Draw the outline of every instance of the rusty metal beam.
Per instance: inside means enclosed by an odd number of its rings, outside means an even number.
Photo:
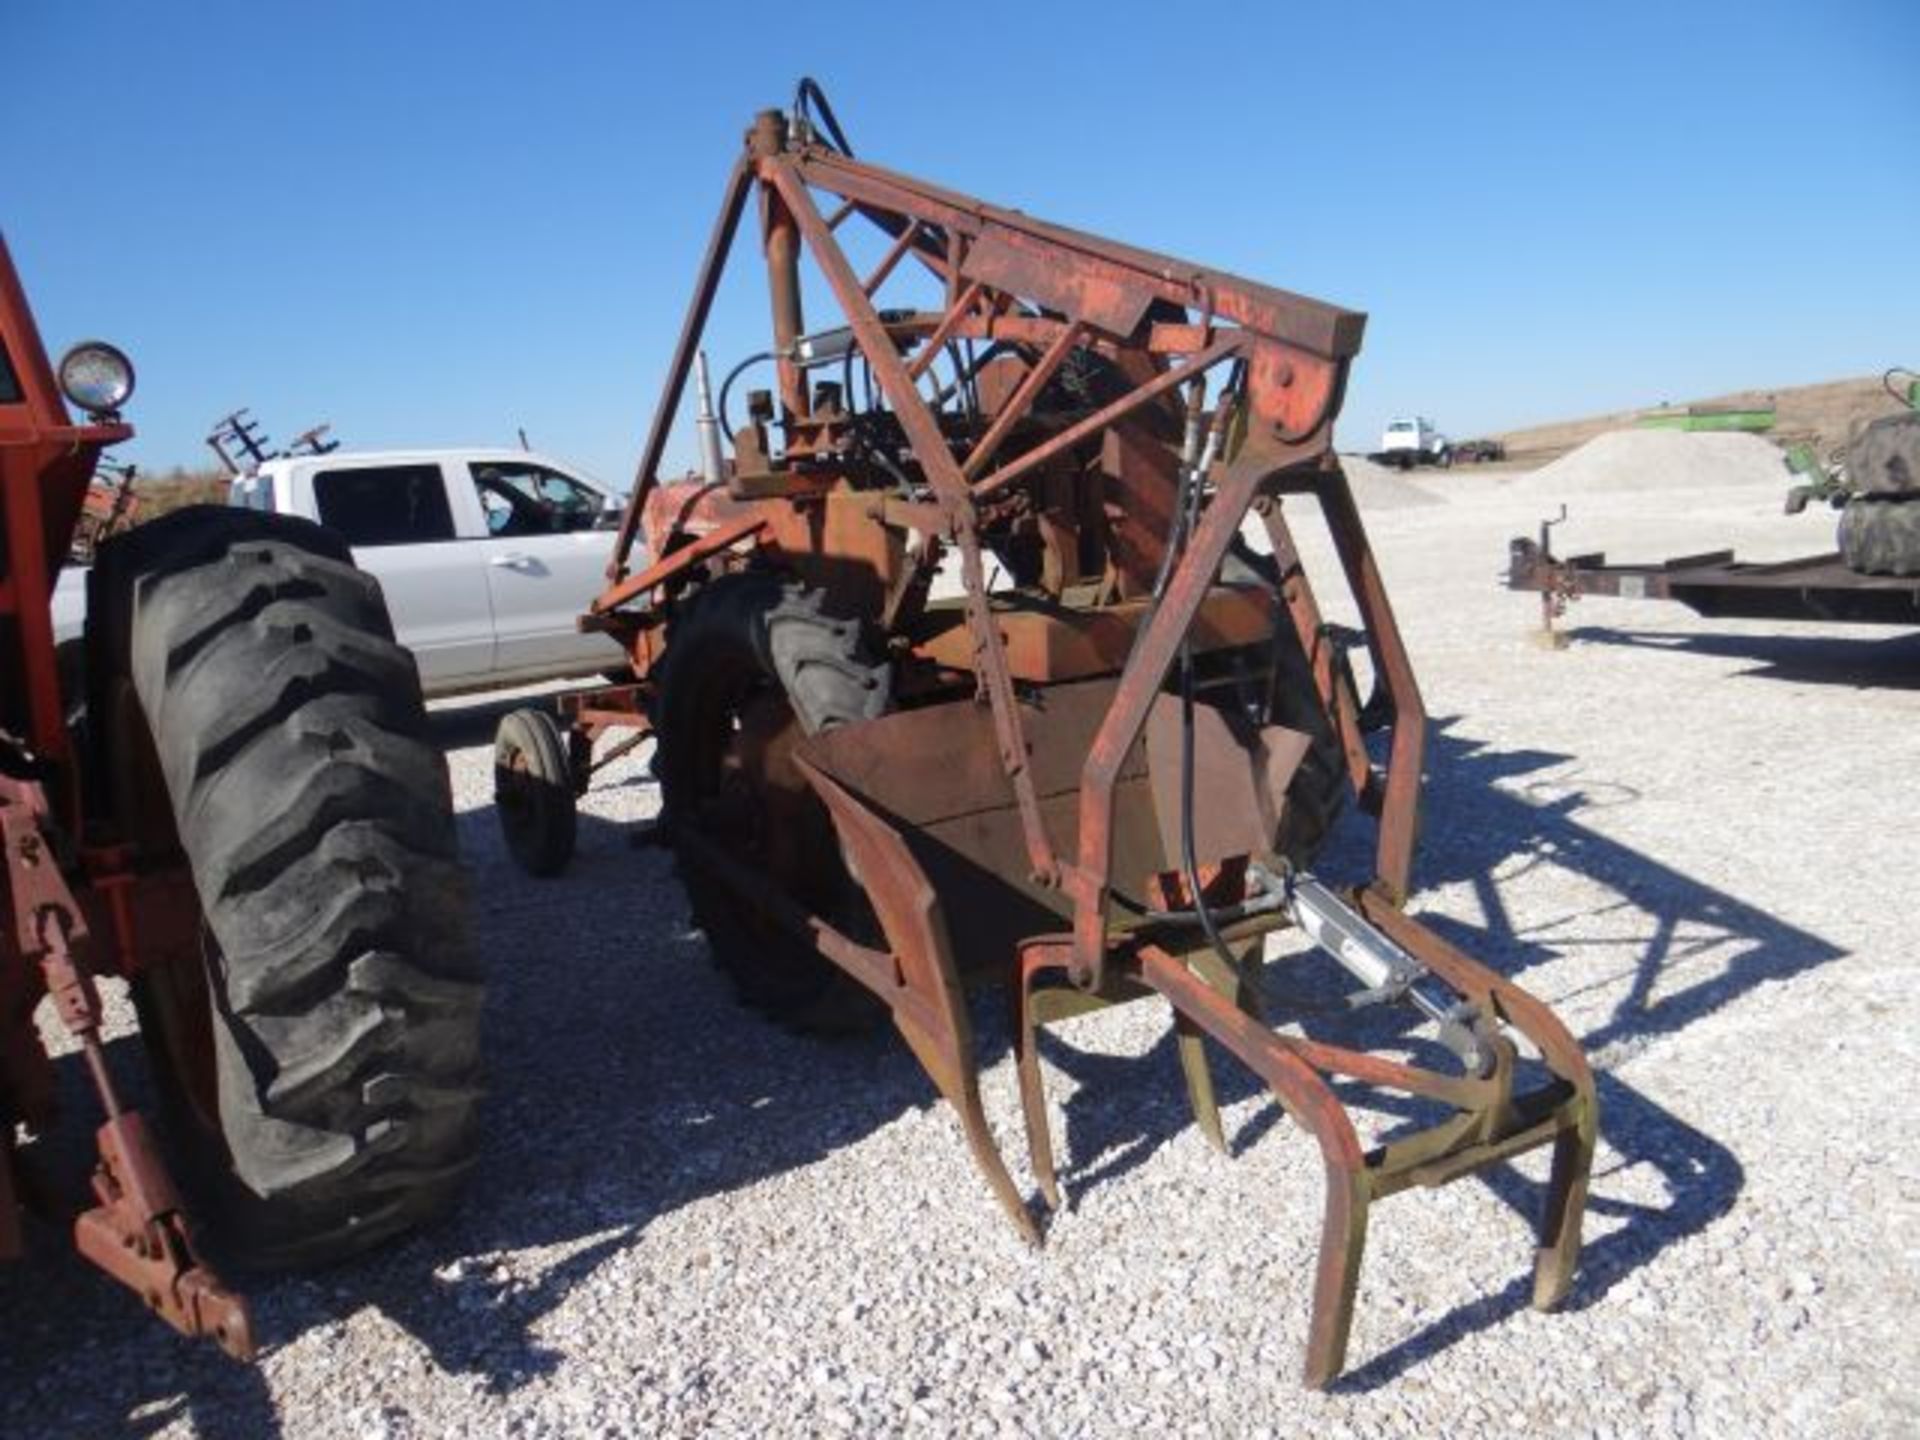
[[[841,250],[836,246],[793,161],[780,157],[762,161],[762,176],[776,188],[796,218],[815,259],[834,291],[883,392],[887,395],[944,512],[962,558],[968,620],[978,651],[977,675],[994,713],[1002,761],[1020,807],[1031,871],[1052,881],[1058,864],[1034,791],[1002,638],[987,605],[985,579],[972,497],[946,440]]]
[[[648,493],[657,481],[657,472],[695,354],[725,266],[753,175],[749,160],[745,155],[734,163],[701,266],[694,296],[687,311],[663,383],[663,388],[605,573],[610,584],[622,578]]]
[[[796,156],[795,165],[805,182],[844,197],[914,216],[975,239],[992,226],[1027,254],[1063,253],[1100,265],[1127,284],[1178,305],[1200,308],[1268,337],[1295,345],[1325,359],[1347,359],[1359,351],[1365,316],[1297,294],[1053,224],[900,174],[814,147]]]
[[[1087,331],[1085,322],[1075,321],[1065,326],[1029,370],[988,431],[971,449],[962,467],[963,478],[974,481],[1017,424],[1027,416],[1040,393],[1057,372]]]
[[[1170,368],[983,479],[976,484],[976,495],[983,497],[998,492],[1060,454],[1106,430],[1140,408],[1242,351],[1245,337],[1230,333],[1183,363]]]

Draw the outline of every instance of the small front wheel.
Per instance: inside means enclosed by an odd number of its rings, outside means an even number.
[[[566,739],[554,718],[545,711],[524,707],[506,714],[497,729],[495,747],[495,804],[507,846],[518,866],[534,877],[552,877],[564,871],[574,852],[576,836],[576,792]]]

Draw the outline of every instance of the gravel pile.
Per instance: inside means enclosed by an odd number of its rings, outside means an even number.
[[[1565,497],[1623,492],[1658,491],[1684,495],[1700,490],[1742,487],[1769,487],[1784,496],[1788,475],[1781,450],[1771,442],[1751,434],[1628,429],[1606,432],[1531,474],[1533,487]]]
[[[1071,1206],[1039,1252],[1021,1247],[976,1177],[956,1127],[896,1038],[823,1045],[780,1033],[732,1004],[691,929],[669,855],[628,841],[659,799],[639,756],[611,767],[588,797],[574,870],[556,881],[530,882],[510,868],[489,810],[490,729],[512,700],[439,706],[492,980],[490,1134],[466,1203],[449,1223],[361,1262],[316,1275],[249,1280],[267,1356],[250,1371],[173,1338],[43,1234],[31,1260],[0,1272],[0,1434],[410,1437],[740,1435],[1868,1436],[1920,1433],[1920,1174],[1905,1097],[1920,1078],[1920,1015],[1910,955],[1914,778],[1920,771],[1920,636],[1705,622],[1674,607],[1583,601],[1568,653],[1530,645],[1533,603],[1492,586],[1507,535],[1531,529],[1543,490],[1487,483],[1374,520],[1373,539],[1434,718],[1417,908],[1459,943],[1545,997],[1586,1042],[1601,1077],[1602,1132],[1583,1268],[1565,1312],[1539,1316],[1526,1305],[1540,1156],[1492,1178],[1384,1201],[1374,1217],[1346,1377],[1330,1395],[1297,1390],[1322,1184],[1312,1147],[1237,1069],[1216,1067],[1236,1159],[1214,1156],[1188,1123],[1164,1012],[1147,1003],[1069,1023],[1045,1051]],[[1710,491],[1667,521],[1589,504],[1589,541],[1748,545],[1790,522],[1755,515],[1735,491]],[[1028,1185],[1006,1026],[990,994],[974,1005],[989,1113],[1017,1177]],[[1368,828],[1352,820],[1324,866],[1336,878],[1363,870]],[[131,1082],[139,1067],[122,1009],[112,1060]],[[1331,573],[1309,526],[1311,573]]]
[[[1380,465],[1361,456],[1341,456],[1341,463],[1363,514],[1385,511],[1427,507],[1444,503],[1445,497],[1397,468]]]

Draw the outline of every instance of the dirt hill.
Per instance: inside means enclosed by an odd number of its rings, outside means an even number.
[[[1674,400],[1675,405],[1750,407],[1773,403],[1777,413],[1776,426],[1765,436],[1785,446],[1811,440],[1822,455],[1845,444],[1859,424],[1902,408],[1884,389],[1879,375],[1809,385],[1768,390],[1745,390],[1699,400]],[[1603,433],[1632,427],[1645,410],[1631,410],[1504,432],[1497,437],[1506,445],[1510,461],[1533,465],[1544,464]]]

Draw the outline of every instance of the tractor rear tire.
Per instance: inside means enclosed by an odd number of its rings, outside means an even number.
[[[1863,575],[1920,576],[1920,496],[1896,496],[1877,495],[1852,498],[1844,508],[1839,525],[1838,543],[1846,567]]]
[[[807,735],[883,715],[890,701],[890,666],[865,657],[857,624],[824,613],[819,593],[764,572],[723,576],[701,589],[671,629],[659,680],[655,714],[658,743],[655,761],[669,836],[694,831],[743,865],[764,870],[768,885],[862,941],[872,940],[877,929],[864,894],[843,863],[830,817],[790,758],[791,747]],[[886,1013],[879,1001],[831,961],[740,897],[735,889],[688,853],[678,863],[695,921],[706,934],[715,963],[728,976],[742,1002],[795,1030],[824,1033],[864,1032]]]
[[[123,823],[136,838],[184,854],[201,904],[204,967],[174,960],[135,982],[146,1038],[191,1179],[214,1209],[219,1247],[247,1263],[309,1265],[352,1255],[446,1210],[475,1154],[483,986],[466,939],[465,901],[444,758],[428,740],[416,666],[394,636],[377,582],[356,569],[339,537],[302,520],[223,507],[196,507],[166,516],[104,546],[93,579],[88,641],[96,705],[105,688],[120,719],[110,732]],[[146,746],[145,767],[126,754]]]

